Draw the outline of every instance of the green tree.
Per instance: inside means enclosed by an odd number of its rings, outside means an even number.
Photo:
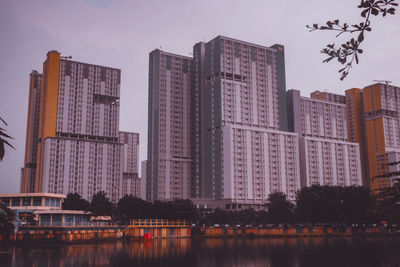
[[[185,199],[177,199],[170,201],[155,201],[154,204],[151,217],[155,218],[174,219],[184,219],[189,220],[196,221],[198,217],[198,212],[195,206],[191,200]]]
[[[139,198],[135,197],[131,195],[127,195],[120,199],[117,205],[117,209],[118,219],[122,221],[127,222],[132,219],[134,218],[139,219],[143,219],[150,218],[153,207],[152,203],[150,202],[145,201]]]
[[[7,140],[8,139],[13,139],[12,137],[5,133],[7,129],[0,127],[0,160],[1,162],[5,154],[5,145],[7,145],[12,148],[15,149]],[[0,121],[6,126],[8,126],[4,119],[3,120],[0,116]]]
[[[13,211],[6,206],[3,202],[0,202],[0,234],[6,241],[12,233],[14,229],[14,226],[13,221],[15,216]]]
[[[90,207],[90,206],[89,202],[85,199],[84,199],[77,193],[69,193],[62,203],[62,209],[65,210],[79,210],[88,211]]]
[[[198,217],[198,212],[196,207],[191,200],[187,199],[176,199],[170,202],[169,203],[169,204],[172,210],[173,217],[177,219],[184,219],[189,220],[196,221]]]
[[[297,222],[310,223],[368,223],[371,219],[371,213],[374,203],[374,199],[371,195],[368,188],[362,187],[321,186],[319,185],[315,185],[310,187],[303,187],[297,194],[295,212]]]
[[[112,202],[108,199],[104,191],[100,191],[93,195],[90,205],[91,210],[95,216],[102,216],[106,215],[111,216],[113,212],[113,206]]]
[[[400,224],[400,183],[396,183],[391,187],[382,189],[378,197],[377,207],[376,212],[377,217],[381,220],[383,220],[389,223],[394,224],[392,223]]]
[[[345,66],[338,71],[342,74],[340,80],[343,80],[348,74],[354,62],[358,65],[359,59],[359,54],[363,53],[361,45],[365,38],[366,33],[372,31],[371,22],[371,16],[379,16],[380,14],[384,17],[388,14],[395,14],[395,7],[399,5],[393,0],[362,0],[358,6],[362,10],[360,14],[363,19],[364,20],[356,24],[346,23],[348,22],[340,23],[339,19],[331,20],[327,21],[325,25],[320,25],[315,22],[312,26],[306,25],[311,31],[321,30],[334,31],[336,33],[336,38],[344,34],[348,34],[352,36],[357,33],[357,38],[352,37],[336,47],[335,43],[329,44],[324,48],[320,52],[328,57],[322,62],[326,63],[329,62],[333,59],[335,59],[341,64]]]
[[[277,224],[282,223],[292,223],[294,220],[294,205],[289,201],[287,199],[285,194],[281,192],[274,192],[269,195],[268,198],[266,205],[267,209],[267,217],[269,222]]]

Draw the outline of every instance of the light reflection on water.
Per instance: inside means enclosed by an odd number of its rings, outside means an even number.
[[[57,245],[31,244],[6,247],[0,247],[0,266],[186,266],[201,266],[214,267],[233,266],[308,267],[353,266],[372,267],[386,266],[391,267],[400,266],[400,238],[308,238],[234,239],[215,238],[203,239],[161,239],[148,241],[110,242],[85,244]]]

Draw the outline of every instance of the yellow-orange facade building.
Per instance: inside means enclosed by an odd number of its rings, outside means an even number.
[[[370,186],[372,192],[377,193],[379,189],[387,187],[393,184],[396,177],[379,177],[393,170],[396,166],[389,167],[388,163],[399,161],[400,157],[400,88],[386,84],[379,83],[367,86],[362,89],[357,88],[353,88],[346,91],[346,99],[348,122],[349,140],[360,143],[360,151],[362,156],[364,179],[364,184]]]
[[[43,75],[33,71],[30,77],[30,95],[28,115],[25,163],[22,173],[21,192],[43,192],[60,194],[79,193],[83,198],[90,199],[97,191],[104,191],[109,198],[115,202],[121,197],[123,184],[122,180],[126,165],[136,165],[136,177],[137,175],[137,148],[128,150],[135,154],[124,160],[129,153],[124,148],[124,143],[120,138],[119,126],[120,70],[112,68],[77,62],[61,57],[57,51],[50,51],[43,65]],[[138,133],[137,141],[132,143],[138,147]]]

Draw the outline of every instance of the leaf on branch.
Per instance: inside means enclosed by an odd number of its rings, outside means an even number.
[[[370,18],[371,14],[377,17],[380,13],[384,17],[388,14],[394,14],[396,10],[393,8],[399,5],[395,1],[397,0],[358,0],[361,2],[358,6],[361,10],[361,17],[366,18],[357,24],[350,24],[344,23],[341,26],[339,19],[331,20],[326,22],[326,26],[319,26],[316,22],[312,27],[308,25],[307,26],[311,31],[320,30],[331,30],[339,32],[336,36],[337,38],[344,33],[349,33],[355,38],[352,38],[335,48],[335,44],[328,44],[325,48],[321,50],[321,53],[328,55],[323,61],[324,64],[336,58],[340,64],[346,64],[346,66],[338,71],[341,75],[340,80],[343,80],[348,74],[352,67],[352,63],[354,62],[359,65],[359,54],[363,54],[363,50],[359,48],[360,44],[365,40],[365,31],[369,32],[373,30],[370,26]],[[358,35],[352,34],[359,31]]]
[[[7,126],[8,126],[4,119],[3,120],[0,116],[0,120]]]
[[[335,57],[332,56],[328,58],[327,57],[324,61],[323,59],[323,63],[327,63],[333,59]]]
[[[371,10],[371,14],[375,16],[377,16],[379,14],[379,10],[375,8],[372,8]]]
[[[369,10],[370,9],[366,9],[361,12],[361,16],[365,18]]]
[[[12,139],[14,138],[10,136],[1,131],[0,132],[0,136],[4,136],[3,137]]]
[[[358,42],[360,43],[364,40],[364,36],[363,32],[361,32],[358,37]]]

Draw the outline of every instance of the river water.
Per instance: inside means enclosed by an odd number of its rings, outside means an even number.
[[[183,266],[187,267],[194,266],[218,267],[231,266],[237,266],[304,267],[357,267],[378,267],[383,266],[391,267],[400,266],[400,238],[385,237],[375,238],[368,237],[350,238],[267,238],[252,239],[214,238],[203,239],[199,238],[163,239],[144,241],[134,241],[124,242],[120,241],[84,244],[60,245],[31,244],[11,246],[0,246],[0,266],[117,266]]]

